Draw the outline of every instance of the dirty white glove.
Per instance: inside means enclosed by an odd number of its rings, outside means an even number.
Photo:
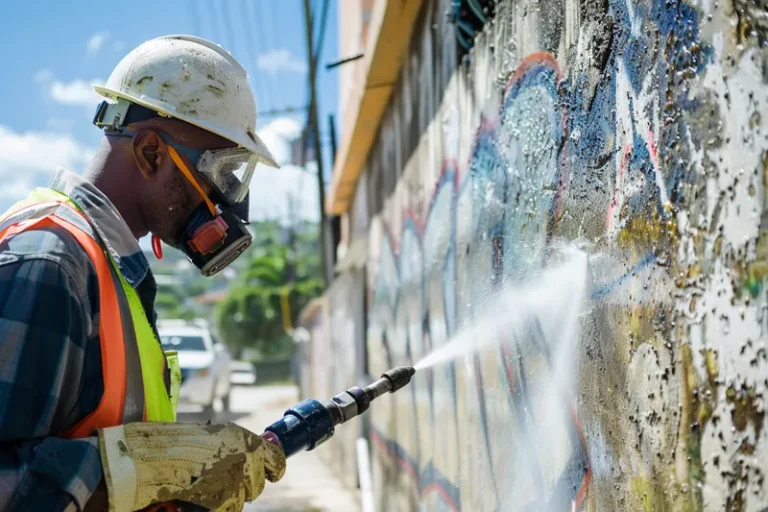
[[[246,502],[256,499],[264,489],[266,478],[275,483],[284,475],[286,463],[285,456],[279,447],[234,424],[214,425],[175,423],[134,423],[97,431],[105,480],[109,496],[109,512],[123,512],[139,510],[156,503],[178,500],[196,504],[215,511],[240,512]]]

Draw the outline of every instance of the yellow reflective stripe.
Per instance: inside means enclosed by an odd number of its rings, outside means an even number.
[[[170,372],[171,378],[171,393],[170,398],[175,422],[177,413],[178,401],[181,384],[181,369],[179,364],[178,353],[175,351],[166,351],[165,354]]]
[[[119,293],[122,283],[118,267],[107,251],[104,251],[110,262],[110,273],[112,277],[116,292],[122,327],[126,369],[125,397],[123,411],[123,423],[142,421],[145,413],[145,392],[142,380],[138,377],[144,373],[139,352],[137,335],[132,321],[133,313],[124,293]]]
[[[120,276],[121,283],[129,304],[133,321],[141,363],[144,388],[145,408],[147,421],[158,422],[175,422],[175,412],[167,392],[164,377],[164,370],[166,363],[166,359],[160,343],[155,334],[148,320],[139,297],[135,290],[124,278]]]
[[[40,187],[32,190],[26,201],[35,202],[59,200],[63,200],[69,202],[73,204],[70,198],[64,194],[60,192],[50,188],[44,188]]]

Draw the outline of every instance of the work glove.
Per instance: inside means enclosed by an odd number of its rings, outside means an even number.
[[[256,499],[263,491],[266,479],[276,483],[285,473],[286,461],[282,449],[247,430],[234,424],[212,425],[185,423],[132,423],[98,431],[99,442],[110,512],[124,512],[141,510],[155,503],[177,501],[192,503],[213,511],[240,512],[246,502]]]

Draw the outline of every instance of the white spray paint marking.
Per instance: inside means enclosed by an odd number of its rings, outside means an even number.
[[[650,73],[644,80],[641,91],[637,94],[633,93],[628,75],[622,60],[618,60],[618,70],[616,80],[616,152],[615,158],[617,173],[614,188],[614,197],[608,211],[607,224],[609,238],[614,240],[623,226],[620,215],[625,200],[645,187],[646,178],[642,175],[629,176],[633,137],[636,131],[640,139],[644,141],[649,151],[660,202],[665,206],[669,201],[669,194],[666,189],[665,180],[656,155],[656,134],[659,126],[658,109],[654,108],[658,99],[653,93],[656,86]]]
[[[634,38],[639,38],[641,35],[641,24],[636,17],[632,0],[626,0],[626,5],[631,25],[631,32]]]

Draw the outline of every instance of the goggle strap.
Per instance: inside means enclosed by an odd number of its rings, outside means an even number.
[[[211,214],[215,217],[219,214],[218,213],[215,206],[204,191],[198,182],[191,173],[173,146],[168,145],[168,151],[173,161],[189,181],[200,194],[203,198]]]

